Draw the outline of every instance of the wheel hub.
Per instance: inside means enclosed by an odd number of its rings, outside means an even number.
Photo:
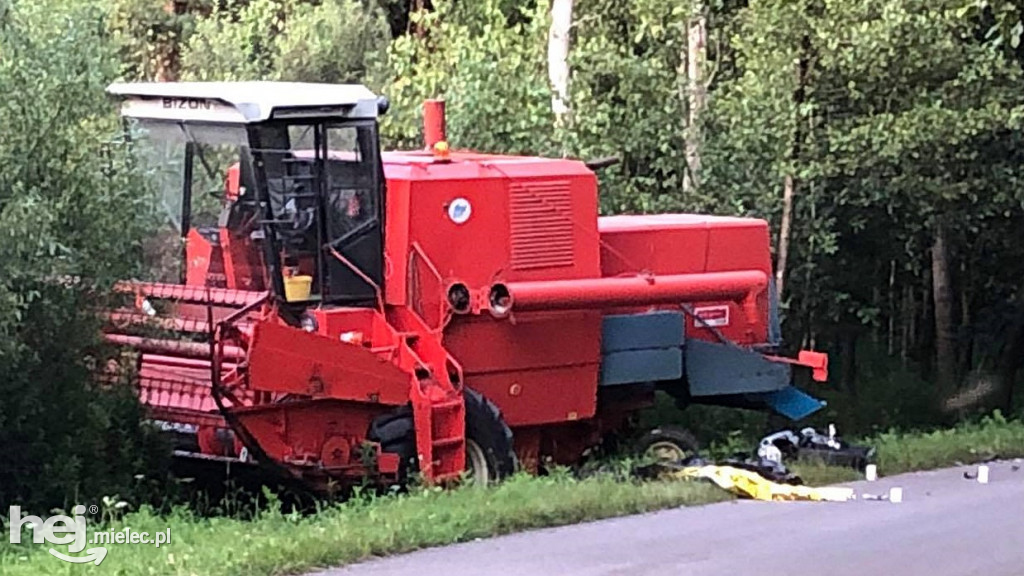
[[[470,484],[478,486],[487,486],[491,481],[492,471],[491,471],[485,454],[483,450],[475,440],[467,438],[465,444],[467,471],[468,480]]]
[[[659,441],[651,444],[645,452],[645,456],[652,458],[662,462],[677,462],[686,459],[688,456],[687,450],[673,442],[667,441]]]

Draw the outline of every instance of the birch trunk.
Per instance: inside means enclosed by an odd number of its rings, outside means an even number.
[[[552,0],[551,7],[551,21],[548,42],[548,68],[549,80],[552,91],[552,111],[554,115],[556,128],[563,128],[567,123],[567,117],[570,111],[569,81],[570,71],[568,60],[570,45],[570,33],[573,11],[573,0]]]
[[[700,128],[701,117],[706,105],[706,96],[707,88],[704,77],[704,68],[706,60],[706,19],[703,13],[703,3],[697,2],[694,6],[692,16],[689,22],[687,48],[685,56],[687,83],[687,114],[686,151],[687,171],[684,176],[683,187],[686,192],[699,188],[702,163],[701,156],[702,135]]]

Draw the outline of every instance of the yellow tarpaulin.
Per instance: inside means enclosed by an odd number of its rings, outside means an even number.
[[[728,466],[709,465],[682,468],[668,474],[674,477],[681,478],[701,478],[710,480],[722,488],[740,496],[746,496],[758,500],[773,501],[796,500],[823,501],[835,501],[844,502],[854,498],[854,492],[851,488],[795,486],[773,482],[752,471]]]

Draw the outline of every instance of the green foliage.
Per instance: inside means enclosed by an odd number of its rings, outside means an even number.
[[[175,76],[180,46],[190,35],[194,26],[195,14],[207,11],[216,3],[212,0],[189,0],[180,4],[186,9],[182,11],[167,11],[167,0],[114,0],[105,7],[109,15],[107,24],[119,49],[123,76],[133,80],[148,80]]]
[[[898,342],[905,330],[904,353],[929,365],[930,248],[936,223],[942,221],[953,237],[951,265],[964,319],[1002,305],[1019,287],[1019,251],[1007,231],[1022,223],[1021,165],[1016,143],[1020,141],[1024,101],[1018,88],[1022,79],[1020,63],[985,40],[976,20],[965,17],[958,2],[865,1],[841,3],[753,2],[729,23],[729,47],[735,69],[713,88],[704,153],[704,188],[721,202],[718,206],[769,218],[776,230],[782,213],[782,175],[792,174],[796,182],[794,221],[788,271],[786,331],[792,341],[827,343],[836,332],[863,325],[863,334],[882,333]]]
[[[186,80],[281,80],[338,83],[373,83],[373,78],[383,65],[382,61],[390,36],[386,23],[379,9],[349,0],[328,0],[322,3],[288,2],[280,0],[255,0],[251,2],[232,1],[214,7],[208,16],[197,18],[193,32],[183,44],[181,60],[181,75]]]
[[[411,14],[412,21],[427,31],[424,37],[408,35],[394,39],[389,51],[389,81],[382,90],[392,101],[392,111],[384,119],[384,135],[393,147],[421,148],[419,112],[422,100],[443,97],[447,100],[449,140],[458,148],[495,152],[543,153],[558,149],[552,131],[546,75],[545,39],[547,31],[542,7],[526,14],[530,23],[510,23],[502,1],[484,0],[469,8],[457,2],[435,2],[435,11]]]
[[[993,46],[1008,49],[1011,54],[1020,55],[1024,37],[1024,7],[1019,0],[963,0],[959,4],[956,16],[963,18],[971,18],[979,27],[979,31],[984,31],[984,38],[990,41]]]
[[[76,496],[94,497],[132,485],[132,475],[156,463],[146,461],[149,434],[140,428],[137,402],[125,391],[100,391],[91,382],[89,356],[97,351],[98,324],[90,308],[96,303],[92,288],[104,289],[115,279],[132,276],[140,259],[140,242],[150,223],[146,189],[132,168],[131,155],[122,141],[110,139],[119,126],[103,91],[119,64],[109,39],[96,24],[103,16],[89,6],[67,7],[55,2],[17,2],[0,32],[0,87],[5,95],[0,111],[5,136],[0,143],[0,160],[7,168],[0,175],[0,372],[0,444],[4,449],[4,464],[0,469],[0,505],[57,506]],[[72,278],[86,279],[81,285],[59,281]]]
[[[573,52],[571,56],[572,78],[573,133],[569,136],[573,155],[584,158],[617,155],[623,162],[602,175],[601,206],[606,213],[643,213],[686,210],[705,210],[712,207],[712,200],[700,190],[683,191],[683,181],[686,170],[685,139],[688,132],[687,113],[690,90],[685,68],[688,29],[693,8],[689,1],[674,2],[668,10],[665,3],[651,0],[627,3],[601,0],[578,4]],[[709,50],[713,66],[718,56],[712,46]]]
[[[623,163],[602,173],[602,208],[609,212],[662,210],[707,207],[712,201],[699,191],[685,198],[682,193],[685,120],[689,88],[679,75],[690,14],[689,3],[678,3],[667,11],[661,2],[592,2],[576,4],[571,52],[570,117],[567,127],[556,127],[550,104],[546,55],[549,20],[546,2],[514,8],[498,0],[475,3],[472,8],[453,2],[434,2],[436,10],[412,15],[413,22],[427,31],[421,36],[410,34],[396,38],[390,49],[391,81],[384,89],[393,102],[393,113],[385,121],[386,133],[392,146],[420,147],[418,113],[421,100],[442,95],[448,100],[450,138],[456,147],[498,152],[562,155],[586,158],[618,154]]]
[[[931,387],[912,366],[905,366],[897,359],[889,357],[884,350],[866,343],[858,351],[860,359],[852,390],[843,390],[837,385],[826,386],[822,391],[809,386],[808,390],[828,401],[828,406],[820,413],[813,416],[808,424],[822,428],[834,422],[845,435],[864,435],[896,427],[921,428],[935,425],[941,422],[942,416],[930,400],[932,396]],[[841,378],[838,366],[832,370],[835,378]]]

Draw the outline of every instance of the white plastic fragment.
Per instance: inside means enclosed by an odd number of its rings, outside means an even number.
[[[866,481],[873,482],[877,480],[877,466],[874,464],[870,464],[866,466],[865,471]]]
[[[767,446],[763,446],[761,451],[759,449],[759,455],[767,460],[778,463],[782,463],[782,454],[780,449],[773,444],[768,444]]]
[[[827,444],[832,448],[837,449],[837,450],[841,448],[841,444],[836,438],[837,434],[837,430],[834,424],[830,423],[828,426],[828,437]]]
[[[901,503],[903,499],[903,489],[900,487],[891,487],[889,493],[889,501],[893,503]]]
[[[978,483],[983,484],[987,484],[989,481],[989,467],[986,465],[982,465],[978,467],[977,479]]]

